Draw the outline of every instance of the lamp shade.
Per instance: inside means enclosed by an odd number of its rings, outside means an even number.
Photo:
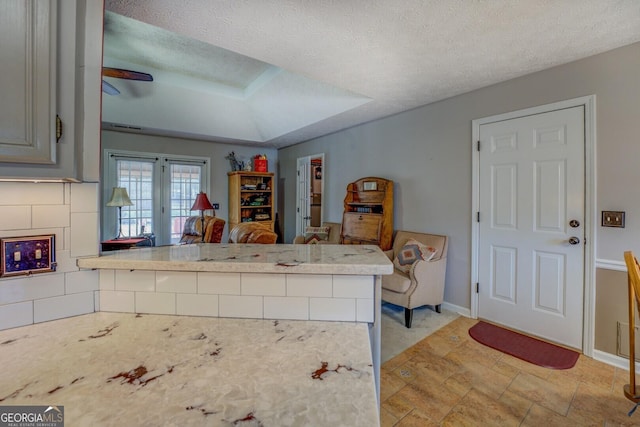
[[[127,192],[126,188],[120,187],[114,187],[110,201],[105,206],[113,206],[117,207],[128,206],[132,206],[133,204],[130,199]]]
[[[192,212],[194,210],[205,210],[214,209],[207,196],[205,192],[200,192],[196,197],[195,201],[192,207],[191,208]]]

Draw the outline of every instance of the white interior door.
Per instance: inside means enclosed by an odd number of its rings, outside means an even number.
[[[585,161],[584,106],[570,108],[480,125],[479,180],[478,297],[478,317],[576,348],[582,349],[584,278]]]
[[[311,184],[310,179],[311,169],[310,156],[298,158],[297,163],[297,173],[298,177],[297,188],[297,200],[296,235],[304,235],[304,230],[310,225],[311,213],[310,215],[311,205]]]

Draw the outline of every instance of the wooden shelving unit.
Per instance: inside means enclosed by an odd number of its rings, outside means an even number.
[[[242,222],[260,222],[268,226],[273,232],[274,228],[274,174],[267,172],[256,172],[237,171],[233,172],[228,172],[229,220],[229,230],[231,230],[238,224]]]
[[[393,225],[393,181],[375,177],[366,177],[347,185],[346,194],[344,201],[344,208],[342,228],[341,243],[346,244],[376,244],[383,250],[388,250],[392,248]]]

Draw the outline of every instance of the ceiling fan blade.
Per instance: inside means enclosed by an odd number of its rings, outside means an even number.
[[[102,91],[108,94],[109,95],[116,95],[120,94],[120,91],[112,85],[107,82],[103,80],[102,81]]]
[[[134,71],[124,69],[105,67],[103,67],[102,72],[103,76],[123,79],[143,81],[153,81],[153,78],[151,74]]]

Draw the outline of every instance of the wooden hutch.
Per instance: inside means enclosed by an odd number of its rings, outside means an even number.
[[[392,248],[393,228],[393,181],[375,177],[366,177],[347,185],[346,194],[344,201],[344,208],[341,239],[342,244],[376,244],[383,250],[388,250]]]

